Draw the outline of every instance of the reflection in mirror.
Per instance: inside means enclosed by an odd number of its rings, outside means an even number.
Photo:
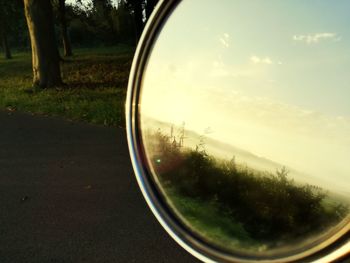
[[[348,163],[350,152],[350,125],[349,84],[350,51],[348,19],[349,2],[316,1],[266,1],[226,0],[216,4],[211,1],[194,0],[181,2],[162,29],[151,52],[142,81],[140,103],[140,121],[144,146],[154,178],[176,215],[197,235],[203,239],[227,251],[244,251],[258,255],[294,251],[318,242],[346,225],[349,221],[350,185],[350,167]]]

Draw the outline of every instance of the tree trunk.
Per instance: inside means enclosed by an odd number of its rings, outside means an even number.
[[[148,21],[149,17],[150,19],[151,14],[153,11],[153,10],[155,7],[158,1],[159,0],[147,0],[147,2],[145,10],[146,17],[146,21]]]
[[[44,88],[58,86],[62,84],[60,68],[60,58],[55,39],[55,36],[53,20],[53,12],[50,0],[24,0],[26,18],[31,41],[32,53],[33,81],[33,85]]]
[[[65,57],[71,56],[73,55],[70,41],[68,36],[67,25],[66,17],[65,4],[65,0],[59,0],[59,12],[61,27],[63,44],[64,54]]]
[[[137,43],[142,33],[144,26],[143,20],[143,16],[142,11],[143,13],[142,6],[142,2],[140,1],[136,1],[136,3],[134,3],[134,17],[135,21],[136,37],[136,39]]]
[[[1,39],[4,52],[5,58],[6,59],[11,59],[12,57],[10,49],[8,44],[6,31],[4,29],[2,30],[1,31]]]

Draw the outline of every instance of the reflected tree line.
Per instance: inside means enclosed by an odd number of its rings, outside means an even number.
[[[289,171],[284,167],[278,169],[275,173],[255,170],[245,165],[238,164],[235,159],[229,160],[221,160],[207,154],[204,147],[197,147],[193,149],[181,147],[179,143],[180,139],[173,136],[167,135],[158,130],[147,135],[147,147],[151,155],[152,165],[164,189],[169,192],[174,200],[181,198],[187,200],[194,200],[202,204],[206,204],[208,208],[208,213],[201,212],[197,217],[191,214],[191,219],[195,217],[195,221],[206,221],[214,206],[218,213],[210,216],[214,218],[228,218],[232,224],[243,226],[244,232],[241,237],[237,237],[237,233],[226,233],[238,239],[247,240],[246,236],[253,240],[272,246],[277,246],[277,244],[295,242],[300,239],[304,240],[306,236],[321,233],[343,220],[349,212],[348,206],[332,198],[326,190],[313,185],[296,183],[289,175]],[[181,214],[181,207],[177,207]],[[201,233],[204,229],[199,229]],[[226,225],[225,229],[229,229]]]
[[[83,47],[123,44],[132,45],[136,44],[142,32],[143,28],[158,0],[92,0],[86,1],[82,0],[70,1],[69,3],[65,0],[0,0],[0,41],[5,59],[12,59],[11,49],[22,50],[31,49],[33,65],[33,85],[45,88],[58,86],[62,85],[60,63],[64,59],[59,55],[58,47],[62,47],[64,57],[74,55],[72,46]]]

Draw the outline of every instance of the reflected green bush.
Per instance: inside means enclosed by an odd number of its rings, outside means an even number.
[[[165,190],[170,188],[173,195],[179,195],[173,199],[185,198],[195,200],[204,204],[211,204],[220,211],[224,211],[226,217],[231,219],[234,224],[239,223],[252,239],[271,244],[292,241],[325,230],[342,220],[348,214],[348,207],[334,200],[330,201],[331,198],[327,192],[319,187],[307,184],[299,184],[289,178],[287,169],[283,167],[274,173],[259,171],[237,164],[234,158],[229,161],[217,159],[207,154],[203,148],[191,149],[179,146],[175,139],[170,136],[164,135],[160,130],[150,135],[148,141],[152,142],[150,146],[152,154],[153,166]]]

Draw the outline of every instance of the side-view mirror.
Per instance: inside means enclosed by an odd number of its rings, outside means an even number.
[[[129,81],[126,111],[129,148],[138,183],[151,210],[165,229],[182,247],[201,260],[211,262],[285,262],[304,261],[329,262],[346,257],[350,250],[350,165],[350,88],[350,35],[348,13],[350,6],[349,1],[326,1],[224,0],[219,2],[198,0],[167,0],[159,4],[142,37],[135,56]]]

